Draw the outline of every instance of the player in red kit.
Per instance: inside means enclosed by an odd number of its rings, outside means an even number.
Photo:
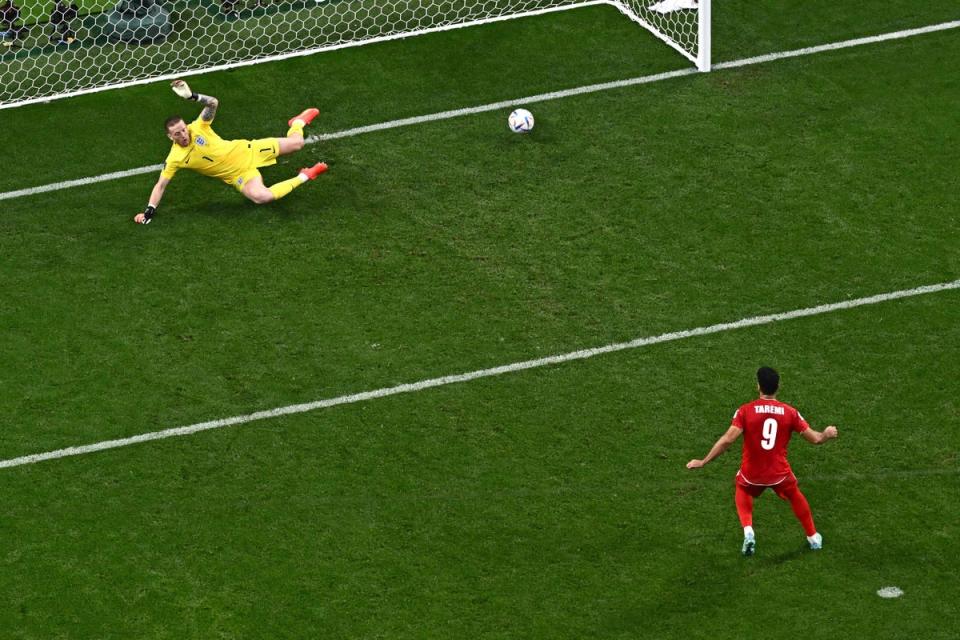
[[[779,383],[779,374],[770,367],[761,367],[757,372],[759,399],[743,405],[737,411],[728,430],[714,445],[704,459],[694,459],[687,463],[687,469],[700,468],[719,456],[743,434],[744,438],[741,466],[735,477],[735,501],[739,517],[744,530],[743,556],[753,555],[756,543],[752,523],[753,500],[770,487],[781,499],[789,501],[796,516],[804,528],[810,548],[818,551],[822,546],[822,537],[816,530],[809,505],[798,485],[787,459],[787,449],[791,435],[796,432],[811,444],[820,444],[838,436],[836,426],[827,426],[822,433],[813,430],[795,408],[776,399]]]

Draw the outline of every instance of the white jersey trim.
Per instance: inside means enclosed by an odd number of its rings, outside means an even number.
[[[743,481],[752,486],[763,486],[767,487],[774,486],[778,485],[792,476],[792,474],[788,474],[786,475],[776,482],[767,484],[764,484],[752,482],[743,474],[742,470],[738,470],[737,477],[741,478]]]

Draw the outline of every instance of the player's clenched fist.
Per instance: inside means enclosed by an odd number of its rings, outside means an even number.
[[[149,224],[152,218],[156,211],[156,207],[152,205],[148,205],[144,212],[138,213],[134,218],[134,222],[140,224]]]

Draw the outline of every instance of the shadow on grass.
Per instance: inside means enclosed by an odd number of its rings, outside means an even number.
[[[799,558],[806,554],[808,550],[802,547],[800,547],[793,550],[768,558],[771,564],[780,565]]]

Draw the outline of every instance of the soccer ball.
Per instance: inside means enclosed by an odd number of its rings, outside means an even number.
[[[508,118],[508,125],[511,131],[518,133],[526,133],[532,130],[535,122],[534,117],[530,111],[521,108],[513,111]]]

